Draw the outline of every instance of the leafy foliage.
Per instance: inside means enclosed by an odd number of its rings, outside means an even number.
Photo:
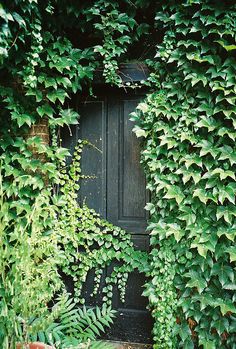
[[[152,202],[147,207],[151,214],[150,224],[152,249],[152,278],[145,292],[149,297],[155,319],[154,334],[157,348],[235,348],[235,213],[235,107],[235,26],[236,10],[235,5],[227,2],[219,4],[198,0],[180,4],[170,3],[163,5],[163,9],[156,16],[156,24],[165,29],[164,37],[156,53],[157,83],[159,90],[148,96],[147,100],[139,106],[139,110],[133,117],[137,124],[135,130],[138,136],[145,136],[145,142],[142,157],[148,177],[148,187],[151,192]],[[176,326],[172,325],[176,316]]]
[[[107,81],[115,80],[116,58],[124,51],[123,44],[130,41],[128,30],[134,26],[135,21],[119,9],[119,5],[103,1],[106,11],[100,10],[99,2],[85,6],[56,0],[51,2],[23,1],[4,2],[0,4],[0,24],[1,28],[0,41],[0,91],[1,99],[0,138],[0,155],[3,186],[1,193],[1,266],[0,305],[1,313],[0,346],[5,349],[14,348],[16,341],[27,341],[29,334],[33,335],[37,322],[31,320],[41,315],[45,325],[54,321],[53,314],[49,313],[48,304],[63,285],[58,273],[58,267],[72,277],[75,283],[75,302],[82,301],[81,290],[89,270],[95,268],[96,280],[95,292],[98,287],[102,271],[111,261],[117,261],[121,264],[115,267],[112,274],[107,278],[107,286],[104,290],[104,302],[111,305],[112,285],[119,283],[122,299],[124,299],[125,285],[128,275],[127,271],[139,266],[142,254],[134,251],[132,243],[126,233],[101,220],[96,213],[85,206],[80,208],[77,204],[77,180],[82,178],[79,172],[79,149],[68,176],[64,167],[58,172],[58,167],[69,154],[67,150],[60,146],[60,127],[77,123],[79,116],[69,105],[72,95],[79,92],[84,84],[92,80],[94,70],[99,64],[98,57],[102,54],[104,59]],[[70,34],[71,22],[83,37],[83,31],[90,32],[91,24],[98,34],[98,42],[90,47],[84,48],[74,44],[74,38]],[[97,327],[92,323],[92,331],[97,334],[103,323],[98,311],[83,312],[87,322],[96,315],[99,320]],[[52,136],[51,145],[41,137],[40,125],[44,122],[49,125]],[[101,34],[99,24],[103,25],[104,54],[98,50]],[[90,336],[89,332],[80,324],[85,341]],[[107,307],[107,312],[103,314],[107,320],[112,313]],[[60,182],[62,192],[57,196],[57,186]],[[109,39],[114,44],[109,47]],[[127,267],[122,266],[122,259]],[[84,23],[83,30],[80,23]]]
[[[13,345],[7,339],[18,327],[8,321],[8,317],[18,321],[22,310],[25,318],[41,309],[48,316],[45,303],[61,285],[54,267],[56,261],[49,252],[53,250],[64,272],[73,278],[75,289],[75,300],[83,303],[82,288],[90,269],[95,269],[95,294],[98,290],[103,269],[112,261],[118,263],[106,280],[107,284],[104,288],[104,303],[111,304],[113,284],[118,284],[123,300],[128,272],[136,268],[147,273],[150,278],[145,291],[155,320],[154,339],[156,348],[235,348],[235,144],[236,133],[235,114],[235,25],[236,9],[233,1],[215,2],[198,0],[178,2],[154,2],[145,0],[123,1],[97,0],[86,2],[52,0],[47,2],[27,1],[22,0],[0,3],[0,78],[1,82],[0,157],[3,180],[1,225],[2,249],[0,260],[3,272],[0,300],[2,328],[1,339],[5,349]],[[133,115],[136,135],[144,138],[142,156],[152,200],[146,207],[150,212],[151,251],[149,268],[147,257],[134,249],[129,237],[120,229],[104,221],[85,205],[79,208],[76,203],[78,180],[82,180],[79,163],[83,143],[79,145],[68,175],[63,161],[69,152],[60,146],[60,127],[77,123],[79,117],[73,108],[73,94],[79,94],[85,84],[90,85],[96,68],[101,67],[106,82],[120,86],[119,62],[132,58],[135,42],[142,46],[152,71],[148,84],[154,91]],[[51,144],[47,144],[38,136],[29,136],[32,127],[36,127],[45,118],[50,126],[52,138]],[[33,274],[48,272],[51,267],[53,271],[44,278],[34,278],[35,292],[28,305],[25,300],[28,290],[23,292],[21,282],[29,282]],[[41,256],[37,261],[33,253],[25,254],[29,240]],[[48,183],[61,185],[60,195],[51,195]],[[32,275],[24,273],[25,263],[32,266]],[[45,243],[41,246],[35,237],[37,233]],[[42,269],[35,268],[43,258]],[[37,219],[32,220],[32,209]],[[41,291],[41,297],[36,291],[37,286]],[[20,269],[14,270],[17,261]],[[60,259],[63,254],[70,257]],[[154,46],[157,52],[152,56]],[[45,296],[45,302],[38,301]],[[52,190],[57,194],[57,186]]]
[[[87,309],[85,307],[79,308],[67,294],[63,294],[58,300],[52,311],[54,318],[56,317],[56,321],[49,324],[49,326],[44,329],[39,330],[36,335],[30,335],[30,341],[40,341],[54,346],[57,348],[70,348],[74,347],[79,348],[88,348],[95,349],[101,347],[102,344],[104,348],[109,348],[103,343],[96,342],[96,338],[103,332],[104,332],[106,327],[110,327],[113,322],[115,311],[110,308],[108,308],[104,305],[101,310],[97,307],[94,309],[91,308]],[[37,318],[36,324],[41,321],[41,318]]]
[[[119,57],[127,51],[128,44],[131,42],[130,30],[131,32],[137,24],[134,18],[130,17],[127,13],[120,13],[118,7],[118,3],[114,2],[109,2],[105,0],[99,0],[88,12],[88,14],[99,18],[94,25],[95,28],[99,30],[103,33],[103,41],[102,45],[95,45],[94,51],[99,53],[103,58],[104,71],[103,72],[106,82],[111,83],[117,85],[122,85],[122,80],[118,73],[119,68],[118,63],[116,57]]]
[[[62,269],[64,273],[72,278],[74,283],[74,300],[83,304],[85,301],[82,296],[82,289],[87,277],[89,271],[95,268],[95,287],[92,295],[97,295],[104,268],[114,262],[119,265],[114,266],[110,275],[106,277],[106,284],[103,289],[104,296],[103,300],[109,307],[111,304],[113,285],[117,285],[123,302],[125,301],[125,287],[129,272],[137,268],[141,272],[146,272],[148,268],[148,262],[147,255],[143,252],[135,250],[130,235],[123,230],[102,219],[94,210],[90,209],[84,204],[80,206],[77,201],[79,186],[79,181],[84,179],[80,166],[81,153],[84,146],[93,146],[85,140],[80,140],[75,148],[74,156],[68,170],[67,171],[65,162],[61,162],[60,181],[60,190],[61,194],[57,199],[58,212],[55,227],[56,234],[61,237],[61,243],[63,247],[66,258],[64,259]]]
[[[0,336],[1,348],[14,348],[16,340],[27,341],[30,330],[32,317],[43,317],[45,321],[51,317],[48,309],[47,304],[61,288],[62,284],[57,269],[60,262],[60,253],[57,247],[57,238],[53,232],[50,232],[50,223],[53,212],[49,204],[50,193],[46,190],[42,191],[40,195],[36,199],[34,205],[29,209],[26,204],[24,206],[16,200],[7,201],[7,196],[2,184],[2,177],[0,177],[0,256],[0,267],[1,271],[0,280],[0,294],[1,298],[0,307]]]

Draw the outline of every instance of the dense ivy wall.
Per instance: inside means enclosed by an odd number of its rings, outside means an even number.
[[[148,178],[148,187],[151,192],[152,200],[147,207],[151,214],[149,228],[151,232],[152,256],[152,279],[145,292],[149,297],[155,319],[154,335],[157,343],[156,348],[235,348],[236,344],[235,268],[236,253],[235,242],[235,194],[236,184],[235,179],[236,97],[236,40],[236,7],[227,2],[193,1],[182,1],[165,4],[162,11],[156,14],[157,25],[165,30],[163,41],[157,48],[156,61],[158,92],[149,95],[145,103],[140,104],[138,113],[132,116],[137,123],[136,130],[137,135],[146,137],[142,157]]]
[[[65,288],[57,270],[63,271],[71,279],[74,286],[73,301],[77,305],[84,302],[81,291],[89,271],[93,268],[95,285],[94,294],[97,294],[104,267],[115,260],[115,265],[106,279],[102,297],[108,309],[111,303],[113,286],[118,286],[122,302],[125,296],[125,287],[129,272],[138,267],[143,273],[147,268],[147,256],[139,251],[135,251],[129,235],[124,231],[103,220],[85,205],[80,207],[77,202],[78,191],[81,178],[80,159],[83,143],[78,144],[70,170],[66,169],[65,157],[70,155],[67,149],[61,147],[60,127],[78,123],[79,115],[71,106],[73,93],[79,95],[83,87],[91,85],[94,71],[99,65],[104,66],[104,78],[111,83],[120,84],[120,79],[116,73],[118,57],[126,52],[131,39],[127,34],[134,35],[133,41],[137,40],[145,31],[146,26],[134,20],[136,9],[126,13],[117,2],[105,1],[93,1],[78,5],[77,1],[16,1],[0,3],[0,106],[0,162],[1,166],[0,179],[0,316],[0,349],[15,349],[15,343],[38,339],[53,344],[54,337],[64,347],[62,343],[66,333],[52,334],[53,324],[66,298],[62,295],[59,306],[49,310],[48,306]],[[43,123],[49,125],[51,136],[50,144],[41,139]],[[78,324],[79,331],[75,333],[70,343],[80,343],[81,328]],[[100,332],[102,324],[107,326],[106,313],[102,312],[105,321],[100,324],[100,330],[92,325],[96,334]],[[50,336],[37,335],[39,330],[44,330]]]
[[[177,348],[230,349],[235,348],[235,196],[235,139],[236,135],[235,110],[236,91],[235,86],[235,30],[236,8],[233,1],[218,2],[193,0],[158,2],[142,0],[120,2],[101,0],[84,2],[56,0],[44,2],[18,0],[0,3],[0,75],[1,85],[0,152],[4,194],[8,201],[9,214],[2,219],[9,218],[4,249],[8,251],[15,245],[10,236],[12,222],[27,228],[33,205],[40,200],[40,221],[37,228],[42,236],[54,226],[54,220],[42,212],[52,198],[49,190],[43,190],[46,184],[62,182],[64,174],[68,184],[63,183],[66,196],[71,185],[76,190],[76,172],[79,168],[79,158],[68,179],[62,166],[67,150],[58,146],[60,126],[78,123],[78,115],[71,107],[71,97],[91,83],[95,69],[102,65],[105,82],[122,86],[117,70],[120,61],[149,58],[148,62],[152,70],[149,85],[153,91],[131,117],[136,122],[135,131],[138,137],[144,137],[142,156],[152,200],[146,207],[150,212],[149,228],[153,247],[149,262],[149,281],[145,290],[155,322],[154,331],[155,348]],[[90,230],[100,225],[99,233],[94,232],[93,239],[98,239],[105,253],[107,245],[113,244],[108,260],[113,258],[122,241],[117,239],[112,232],[123,234],[98,218],[87,207],[74,211],[69,200],[66,209],[66,225],[70,226],[73,237],[83,238],[90,257],[97,251],[91,251]],[[26,137],[30,126],[42,119],[47,118],[53,138],[50,146],[44,145],[38,137]],[[13,276],[5,290],[1,279],[1,322],[12,314],[12,285],[16,280]],[[56,274],[50,290],[43,286],[45,301],[60,285]],[[62,221],[56,225],[60,243],[67,240],[70,236],[63,236],[64,228]],[[137,260],[131,261],[132,247],[128,239],[126,260],[135,267]],[[69,250],[73,261],[81,240],[76,240]],[[79,278],[78,292],[86,275],[79,270],[72,275]],[[44,156],[45,163],[32,153],[32,147]],[[91,268],[95,261],[85,256],[84,264]],[[54,249],[57,242],[49,233],[50,246]],[[105,296],[110,302],[111,287],[105,289]],[[83,225],[83,217],[90,218],[92,225]],[[37,298],[25,312],[30,312],[37,303]],[[103,229],[108,231],[106,239],[101,238]],[[98,267],[96,277],[98,281],[102,273]],[[34,265],[36,271],[40,259],[36,258]],[[9,265],[6,258],[4,268],[8,271]],[[58,210],[63,205],[62,201],[56,204]],[[37,245],[39,255],[45,252]],[[5,298],[10,306],[6,312]],[[53,272],[56,261],[51,260]],[[64,262],[64,268],[72,269]],[[18,245],[24,248],[24,241]],[[17,260],[9,266],[17,265]],[[5,328],[0,335],[5,336]],[[26,276],[22,273],[23,282]]]

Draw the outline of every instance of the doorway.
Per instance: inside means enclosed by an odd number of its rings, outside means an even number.
[[[144,97],[143,93],[121,91],[117,89],[100,88],[95,99],[88,99],[78,104],[78,110],[80,117],[80,125],[74,129],[74,134],[68,145],[72,150],[78,139],[85,139],[92,143],[97,149],[90,147],[85,147],[81,159],[82,174],[92,176],[92,178],[82,179],[79,198],[81,202],[85,201],[88,206],[98,212],[102,217],[115,225],[120,227],[132,235],[132,239],[136,249],[149,252],[149,238],[146,229],[148,217],[144,207],[148,199],[148,193],[146,189],[145,176],[140,163],[140,143],[132,131],[133,123],[129,120],[131,111],[132,113],[140,101]],[[151,343],[152,318],[146,308],[148,301],[142,295],[145,276],[135,272],[130,275],[127,286],[126,299],[124,304],[120,302],[117,290],[113,298],[113,307],[119,312],[113,327],[106,333],[106,339],[146,343]],[[88,305],[96,304],[96,300],[92,300],[88,298]],[[87,293],[91,294],[89,284]]]

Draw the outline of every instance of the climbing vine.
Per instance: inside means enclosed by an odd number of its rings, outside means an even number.
[[[235,348],[235,342],[235,194],[235,96],[235,29],[236,9],[234,4],[229,2],[218,4],[205,1],[184,1],[181,5],[174,2],[163,5],[163,9],[156,16],[157,26],[166,30],[161,44],[157,46],[156,63],[159,91],[150,95],[133,117],[137,124],[135,130],[137,135],[145,137],[145,143],[142,157],[148,178],[148,187],[151,192],[152,202],[147,207],[151,214],[150,227],[152,238],[152,278],[145,292],[149,297],[153,309],[153,313],[157,318],[154,328],[158,348]],[[160,288],[163,273],[167,282]],[[168,310],[176,320],[175,327]],[[167,268],[171,259],[173,268]],[[169,289],[163,294],[164,287]],[[163,316],[165,320],[164,327],[162,321]]]
[[[95,277],[94,295],[98,291],[104,268],[113,261],[117,262],[103,289],[103,301],[110,305],[114,283],[118,285],[123,300],[128,271],[138,268],[146,273],[148,279],[144,293],[149,299],[149,306],[155,321],[153,332],[155,348],[200,348],[207,349],[235,347],[235,185],[235,103],[236,99],[235,80],[235,32],[236,8],[233,1],[217,2],[194,0],[156,2],[143,0],[123,1],[96,0],[79,4],[75,1],[53,0],[46,2],[22,1],[0,2],[0,86],[1,106],[0,129],[0,156],[4,195],[9,201],[9,217],[21,226],[40,196],[43,207],[49,205],[48,195],[41,195],[46,185],[53,184],[50,202],[57,215],[48,217],[44,230],[50,235],[49,227],[55,227],[61,253],[70,256],[61,262],[62,272],[73,279],[76,301],[83,303],[83,285],[90,271],[94,269]],[[136,135],[143,138],[142,162],[147,176],[147,187],[151,193],[151,202],[145,207],[150,213],[149,227],[152,249],[147,265],[147,257],[134,249],[130,238],[120,229],[104,221],[92,210],[85,205],[77,206],[77,191],[83,176],[79,165],[82,148],[90,145],[83,141],[77,146],[69,171],[64,160],[70,153],[60,145],[60,128],[79,123],[79,112],[73,109],[73,94],[79,95],[84,88],[90,91],[95,72],[101,70],[107,84],[122,86],[122,78],[119,72],[119,63],[138,58],[147,59],[151,72],[148,84],[151,92],[132,115]],[[50,145],[30,130],[44,120],[49,124],[51,135]],[[0,308],[3,315],[3,303],[0,295]],[[6,240],[11,247],[14,242]]]
[[[80,172],[80,153],[85,143],[79,144],[68,172],[64,161],[69,152],[61,146],[60,128],[78,123],[79,115],[71,106],[72,95],[81,91],[84,86],[91,83],[94,71],[100,63],[99,58],[104,57],[104,69],[110,83],[119,83],[114,73],[118,66],[116,60],[125,50],[122,44],[131,40],[121,34],[136,25],[135,21],[110,2],[103,2],[106,11],[100,11],[97,3],[92,6],[81,6],[54,1],[43,3],[21,1],[0,5],[1,29],[1,67],[0,71],[1,81],[0,91],[1,99],[1,153],[1,169],[3,178],[4,196],[10,205],[3,204],[9,220],[3,218],[1,248],[9,250],[5,257],[1,256],[4,272],[0,281],[0,307],[2,327],[0,331],[1,345],[4,349],[13,349],[17,341],[26,342],[31,338],[47,338],[36,334],[38,321],[42,322],[43,330],[48,333],[47,325],[54,321],[57,313],[53,311],[51,316],[47,306],[63,288],[62,281],[57,271],[72,279],[74,303],[84,303],[83,288],[89,272],[94,270],[95,276],[94,294],[98,292],[104,268],[114,262],[111,274],[107,276],[103,290],[103,302],[110,306],[114,284],[118,287],[122,302],[125,298],[125,287],[129,272],[137,268],[144,272],[147,268],[147,259],[144,253],[135,250],[129,236],[122,230],[102,220],[95,212],[84,205],[78,206],[77,199],[79,186],[78,182],[83,176]],[[96,28],[95,39],[97,43],[85,48],[85,41],[80,45],[74,45],[75,37],[69,33],[71,22],[78,29],[81,38],[92,29]],[[40,198],[41,207],[47,207],[51,215],[41,214],[38,220],[33,208]],[[35,235],[31,224],[26,224],[30,216],[37,228]],[[113,29],[115,34],[112,46],[108,44]],[[44,128],[48,125],[51,135],[51,143]],[[99,51],[99,43],[104,46],[105,52]],[[32,301],[27,303],[26,299],[30,292]],[[99,23],[104,26],[104,32],[99,27]],[[120,41],[120,50],[115,48]],[[45,186],[47,195],[43,195]],[[22,224],[25,229],[22,235]],[[28,292],[24,292],[24,286]]]
[[[115,265],[110,275],[107,276],[102,290],[103,296],[102,301],[109,306],[112,304],[113,286],[117,285],[120,295],[121,301],[125,302],[125,289],[128,273],[136,269],[144,273],[147,271],[148,267],[147,255],[143,252],[139,251],[135,251],[130,235],[123,230],[102,219],[94,210],[88,208],[85,203],[79,206],[77,200],[80,181],[85,177],[81,172],[80,162],[82,149],[86,146],[94,146],[86,141],[80,140],[75,148],[73,159],[67,171],[65,162],[61,162],[60,181],[60,187],[61,195],[59,196],[58,215],[55,228],[58,236],[61,236],[61,242],[64,249],[66,258],[63,260],[62,270],[64,274],[72,278],[74,290],[74,301],[84,304],[85,300],[83,296],[82,290],[87,278],[89,271],[95,269],[94,286],[93,295],[98,295],[102,275],[105,268],[114,262],[118,262],[121,265]]]

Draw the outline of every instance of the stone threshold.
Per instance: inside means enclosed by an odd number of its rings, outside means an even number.
[[[127,342],[113,341],[103,341],[113,345],[114,347],[114,349],[152,349],[152,345],[148,344],[136,343]]]

